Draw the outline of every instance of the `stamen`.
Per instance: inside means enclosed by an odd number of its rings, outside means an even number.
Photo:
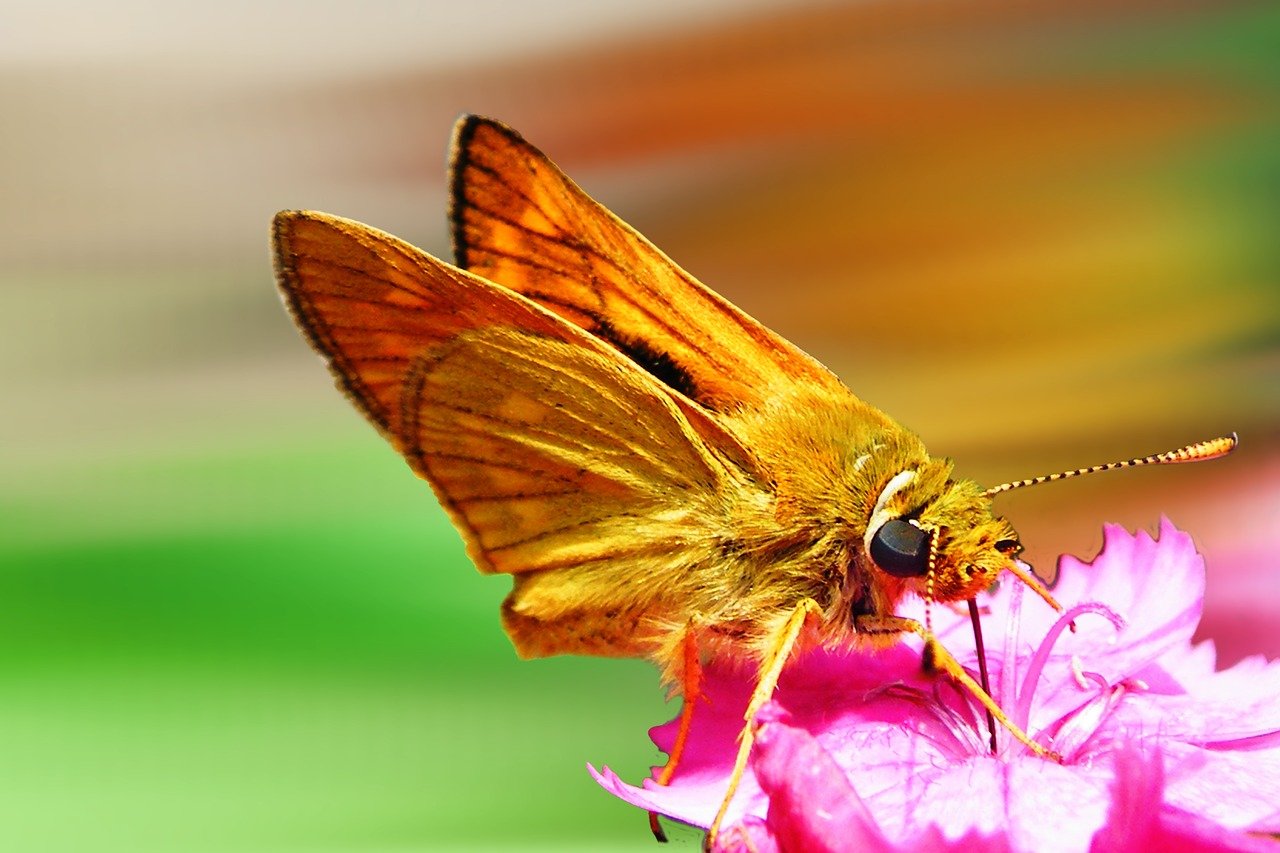
[[[1002,708],[1012,708],[1015,702],[1019,659],[1018,652],[1020,638],[1021,612],[1026,586],[1019,584],[1013,584],[1010,589],[1003,644],[1002,666],[1000,676],[1000,692],[999,703]]]
[[[1016,705],[1011,716],[1015,723],[1025,730],[1028,726],[1031,705],[1037,683],[1054,645],[1061,634],[1076,617],[1086,613],[1094,613],[1102,616],[1112,623],[1113,627],[1118,631],[1123,629],[1126,623],[1119,615],[1104,605],[1097,603],[1085,603],[1076,606],[1064,613],[1054,624],[1047,633],[1033,655],[1018,694]]]
[[[1090,682],[1086,679],[1082,663],[1078,655],[1073,654],[1071,660],[1071,669],[1073,677],[1078,687],[1082,690],[1087,690]]]
[[[1096,678],[1099,689],[1097,695],[1070,714],[1062,723],[1053,734],[1053,742],[1067,760],[1073,760],[1085,745],[1096,733],[1112,710],[1116,707],[1127,691],[1123,683],[1110,688],[1104,679],[1095,673],[1088,673]]]

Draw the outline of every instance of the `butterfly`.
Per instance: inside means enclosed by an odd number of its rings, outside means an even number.
[[[510,574],[514,584],[500,611],[503,626],[521,657],[572,654],[649,658],[683,697],[679,735],[658,780],[665,784],[677,771],[708,660],[754,666],[759,681],[749,703],[732,780],[706,841],[712,842],[751,752],[753,715],[769,699],[788,660],[814,646],[884,646],[911,632],[924,638],[924,666],[958,682],[986,709],[994,746],[996,722],[1038,755],[1055,758],[1006,717],[985,687],[936,642],[929,625],[894,613],[904,595],[919,595],[926,604],[967,601],[977,626],[974,597],[1008,572],[1057,608],[1049,591],[1017,559],[1021,546],[1013,526],[993,512],[992,496],[1004,490],[1111,468],[1212,458],[1230,451],[1236,437],[1213,439],[1172,452],[987,488],[954,476],[951,461],[930,456],[920,438],[851,392],[830,370],[691,277],[645,238],[587,195],[541,152],[497,120],[465,115],[454,128],[450,169],[453,265],[369,226],[323,213],[285,210],[275,217],[273,234],[277,280],[289,311],[350,399],[437,494],[480,572]]]

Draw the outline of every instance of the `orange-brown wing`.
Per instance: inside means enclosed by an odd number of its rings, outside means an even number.
[[[536,148],[511,129],[490,119],[467,115],[456,125],[451,159],[452,227],[457,265],[525,295],[611,345],[668,386],[716,412],[756,406],[786,393],[798,383],[814,383],[841,395],[849,392],[818,362],[694,279],[642,236],[588,196]]]
[[[434,489],[466,538],[470,554],[482,571],[523,573],[599,564],[621,581],[632,576],[660,586],[663,569],[674,570],[713,539],[714,517],[723,515],[729,473],[694,431],[662,386],[611,348],[525,298],[436,259],[391,236],[352,221],[310,212],[283,212],[275,218],[274,233],[278,280],[295,318],[353,400]]]

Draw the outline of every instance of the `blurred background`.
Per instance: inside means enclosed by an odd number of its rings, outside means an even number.
[[[586,188],[706,282],[834,368],[858,394],[887,410],[984,483],[1163,450],[1237,429],[1241,450],[1218,464],[1116,473],[1002,497],[1039,570],[1051,571],[1057,553],[1094,554],[1104,520],[1152,530],[1163,512],[1196,537],[1210,568],[1204,625],[1226,664],[1251,654],[1280,655],[1280,229],[1280,5],[1227,2],[682,2],[255,3],[62,2],[0,7],[0,636],[0,849],[255,850],[653,849],[642,817],[594,788],[583,763],[607,763],[634,781],[659,759],[644,730],[672,715],[645,663],[573,659],[517,663],[496,619],[508,580],[476,575],[433,497],[339,395],[278,304],[267,249],[268,219],[279,208],[316,208],[369,222],[447,257],[443,158],[452,121],[463,110],[493,115],[522,130]]]

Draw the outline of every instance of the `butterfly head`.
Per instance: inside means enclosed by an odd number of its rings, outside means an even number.
[[[1235,449],[1239,440],[1234,433],[1167,452],[1014,481],[984,490],[970,481],[952,479],[950,461],[927,458],[888,477],[877,496],[864,534],[865,553],[878,570],[901,581],[930,600],[953,601],[968,599],[988,588],[1002,571],[1009,571],[1058,611],[1061,607],[1039,580],[1015,559],[1022,548],[1013,529],[1005,520],[992,514],[991,498],[1010,490],[1123,468],[1202,461],[1223,457]]]
[[[991,501],[974,482],[951,479],[951,465],[943,460],[930,460],[919,466],[897,473],[884,486],[872,511],[864,540],[865,552],[878,571],[906,581],[908,587],[939,602],[968,599],[990,587],[1003,570],[1017,570],[1015,558],[1021,549],[1016,533],[1006,520],[993,515]]]

